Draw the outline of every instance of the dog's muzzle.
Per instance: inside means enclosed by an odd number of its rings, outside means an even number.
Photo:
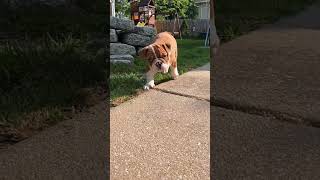
[[[160,71],[162,68],[162,64],[164,63],[164,59],[160,58],[157,58],[153,61],[155,61],[155,65]]]
[[[157,68],[158,72],[167,73],[168,71],[169,66],[166,64],[164,59],[162,58],[157,58],[153,63],[153,65]]]
[[[155,66],[159,69],[161,69],[162,62],[159,62],[159,61],[155,63]]]

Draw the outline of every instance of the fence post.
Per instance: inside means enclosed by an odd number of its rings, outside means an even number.
[[[220,44],[220,40],[217,34],[215,23],[215,15],[214,0],[210,0],[210,32],[210,57],[212,58],[217,52],[218,48]]]
[[[111,16],[115,17],[115,0],[110,0],[111,12]]]

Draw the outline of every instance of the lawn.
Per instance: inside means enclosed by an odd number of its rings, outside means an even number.
[[[138,57],[135,60],[133,65],[119,64],[111,64],[110,66],[111,70],[110,75],[110,92],[112,104],[116,105],[129,99],[133,97],[141,91],[143,86],[145,82],[144,74],[146,71],[146,62]],[[208,48],[204,47],[204,40],[186,39],[181,40],[177,40],[178,48],[178,68],[180,75],[195,68],[204,65],[210,61],[210,53]],[[155,82],[157,84],[171,80],[170,73],[164,74],[159,73],[156,75]]]

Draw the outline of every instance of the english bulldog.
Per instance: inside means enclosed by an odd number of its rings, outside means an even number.
[[[148,70],[146,74],[146,78],[147,82],[144,86],[144,90],[148,90],[155,87],[154,80],[154,78],[155,74],[159,72],[164,73],[168,73],[170,67],[170,69],[171,75],[173,79],[176,79],[179,75],[177,67],[177,62],[178,52],[176,39],[168,32],[164,32],[157,34],[153,43],[141,49],[138,53],[139,56],[143,59],[147,60],[148,64]]]

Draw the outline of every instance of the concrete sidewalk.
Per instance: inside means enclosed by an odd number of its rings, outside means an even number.
[[[315,180],[320,178],[320,126],[320,45],[320,5],[315,5],[297,16],[284,19],[274,24],[243,36],[223,45],[220,50],[220,54],[214,59],[214,65],[212,87],[212,130],[211,140],[218,143],[212,144],[211,149],[213,153],[212,175],[217,179],[302,179]]]
[[[11,146],[6,150],[0,152],[0,180],[59,180],[66,179],[88,180],[93,179],[98,180],[107,179],[107,161],[108,157],[107,150],[107,142],[103,142],[103,139],[107,139],[108,133],[106,126],[106,122],[107,112],[105,103],[101,103],[88,111],[81,113],[72,119],[62,122],[31,137],[23,141]]]
[[[133,100],[111,109],[111,131],[110,135],[111,141],[111,179],[202,179],[200,180],[210,179],[210,153],[209,149],[210,135],[210,105],[209,101],[210,87],[210,76],[209,65],[184,74],[178,78],[178,80],[172,81],[156,86],[157,90],[151,90],[141,95]]]

